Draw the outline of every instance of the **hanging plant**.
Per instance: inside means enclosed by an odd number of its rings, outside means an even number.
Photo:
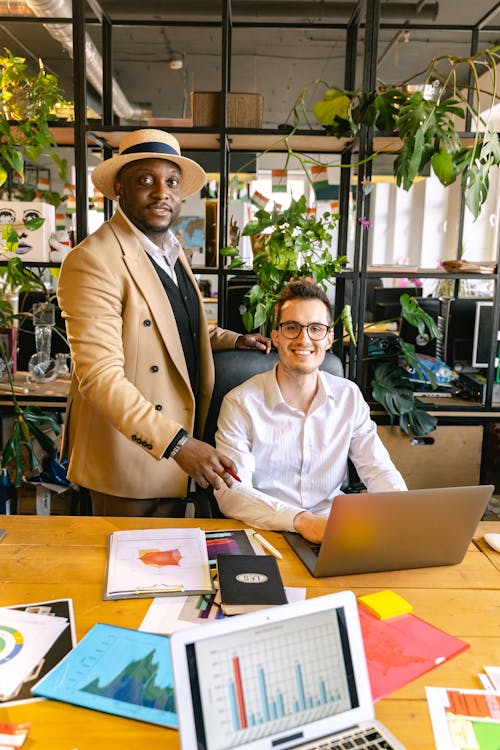
[[[292,133],[305,121],[312,128],[306,105],[306,96],[313,87],[323,86],[325,90],[321,99],[313,104],[313,114],[328,134],[339,138],[356,136],[362,126],[368,126],[378,132],[393,133],[401,139],[402,144],[393,162],[393,172],[398,186],[408,191],[417,176],[430,164],[441,183],[446,187],[460,179],[466,205],[476,219],[488,194],[490,169],[500,163],[500,147],[497,134],[485,121],[480,110],[480,101],[488,87],[491,107],[496,103],[496,71],[500,46],[495,46],[468,57],[443,56],[434,58],[426,69],[418,75],[418,79],[424,78],[424,91],[412,91],[408,80],[398,85],[382,85],[373,91],[346,91],[332,87],[328,82],[317,79],[306,85],[292,107]],[[457,118],[463,127],[469,112],[476,135],[471,145],[463,145],[456,127]],[[471,87],[458,85],[459,75],[465,70],[470,73],[472,83]],[[375,160],[384,152],[376,151],[370,158]],[[471,104],[468,96],[471,89],[473,95]]]

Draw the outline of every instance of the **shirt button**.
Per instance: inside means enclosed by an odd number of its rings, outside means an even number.
[[[152,326],[151,325],[151,321],[150,319],[146,319],[143,321],[143,325],[146,327]]]
[[[162,407],[163,408],[161,404],[156,404],[155,406],[155,410],[160,411],[162,411]]]
[[[156,365],[154,365],[150,367],[150,371],[153,373],[155,373],[159,371],[159,367]]]

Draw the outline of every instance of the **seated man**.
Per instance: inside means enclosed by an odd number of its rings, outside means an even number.
[[[296,281],[283,288],[275,307],[275,328],[272,332],[272,341],[278,352],[278,364],[270,371],[256,375],[228,393],[221,406],[216,437],[217,449],[232,459],[237,465],[240,482],[234,480],[231,486],[224,485],[215,493],[220,509],[225,515],[263,529],[297,531],[312,542],[322,542],[332,499],[338,495],[347,470],[347,459],[351,459],[362,481],[370,492],[407,489],[404,480],[393,464],[376,431],[376,426],[370,417],[369,408],[357,385],[350,381],[318,370],[333,340],[331,307],[323,290],[313,282]]]

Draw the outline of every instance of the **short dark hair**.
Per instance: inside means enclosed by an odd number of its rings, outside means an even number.
[[[285,302],[296,299],[316,299],[323,302],[327,310],[329,324],[331,324],[333,318],[331,304],[325,292],[319,285],[311,281],[300,280],[293,281],[283,287],[275,304],[274,311],[274,317],[275,327],[281,320],[281,311]]]

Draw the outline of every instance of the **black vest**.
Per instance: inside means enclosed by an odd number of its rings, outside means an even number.
[[[148,253],[148,256],[157,272],[166,292],[175,317],[193,393],[197,400],[199,385],[199,307],[198,298],[192,285],[181,263],[177,260],[174,267],[177,278],[178,286]]]

